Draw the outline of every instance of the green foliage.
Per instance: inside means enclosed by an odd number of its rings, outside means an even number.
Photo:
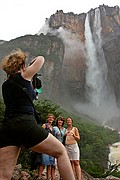
[[[120,173],[116,171],[111,171],[109,170],[105,172],[107,168],[108,160],[109,148],[109,144],[112,144],[116,142],[120,141],[119,138],[117,131],[111,131],[110,129],[106,128],[87,120],[84,118],[76,117],[78,116],[71,113],[72,112],[67,112],[61,108],[59,106],[48,100],[43,100],[39,101],[35,101],[35,107],[38,112],[40,112],[41,116],[41,124],[45,123],[46,121],[46,117],[49,113],[53,113],[56,119],[60,115],[66,118],[68,117],[72,117],[74,121],[73,120],[73,125],[77,127],[80,133],[81,139],[78,143],[80,150],[81,154],[80,161],[81,167],[87,172],[94,177],[105,177],[110,174],[115,176],[120,177]],[[21,163],[23,168],[26,169],[30,169],[30,166],[29,151],[22,147],[22,150],[19,157],[18,162],[19,163]],[[0,121],[2,121],[4,113],[5,107],[3,102],[1,99],[0,104]]]
[[[56,36],[48,34],[47,35],[41,34],[39,35],[26,35],[22,37],[19,37],[6,43],[2,44],[2,48],[5,49],[5,53],[7,53],[7,54],[14,49],[20,48],[22,51],[30,53],[33,56],[43,55],[44,56],[46,60],[53,61],[55,62],[62,61],[64,53],[64,46],[62,40]]]
[[[46,119],[45,117],[46,117],[48,113],[53,113],[57,118],[60,114],[61,115],[66,118],[70,116],[71,117],[74,119],[73,125],[78,127],[78,129],[80,133],[81,139],[78,143],[79,146],[81,151],[81,160],[80,158],[81,167],[91,175],[95,177],[100,177],[104,172],[107,167],[108,159],[109,148],[109,144],[113,144],[115,142],[119,141],[119,137],[117,131],[112,131],[109,129],[108,128],[106,129],[96,123],[96,124],[83,118],[79,118],[75,115],[62,109],[58,106],[49,101],[43,100],[45,101],[37,102],[36,109],[40,111],[42,115],[42,122],[44,123]]]
[[[29,150],[22,146],[21,149],[20,156],[19,154],[18,162],[16,163],[21,164],[22,164],[22,168],[25,169],[29,169],[30,171],[30,161],[29,154]]]
[[[41,124],[45,123],[46,122],[46,118],[49,113],[50,113],[54,114],[56,118],[62,113],[58,110],[59,108],[59,106],[52,103],[51,101],[47,100],[43,100],[41,101],[37,101],[33,104],[35,104],[35,110],[36,108],[37,112],[40,112],[41,116]],[[29,150],[28,150],[23,147],[22,148],[18,161],[18,163],[22,164],[22,166],[24,169],[28,169],[26,168],[30,169],[30,163],[29,154]]]
[[[46,122],[46,118],[49,113],[55,114],[54,115],[56,119],[60,114],[61,116],[61,112],[59,110],[58,112],[59,106],[54,104],[49,100],[42,100],[40,101],[35,102],[35,107],[38,113],[39,112],[40,112],[41,120],[41,124],[45,123]]]
[[[108,175],[112,175],[112,176],[120,178],[120,171],[115,171],[113,172],[112,172]]]
[[[82,168],[90,174],[95,177],[97,177],[101,174],[103,174],[105,169],[107,168],[108,158],[109,149],[108,145],[113,143],[119,141],[119,137],[117,132],[116,131],[112,131],[109,129],[105,129],[104,127],[100,126],[97,125],[87,121],[79,121],[79,123],[78,128],[81,136],[81,140],[79,143],[79,144],[81,151],[81,164]]]
[[[110,170],[108,170],[100,176],[103,178],[107,178],[106,177],[111,175],[116,177],[120,178],[120,171],[118,171],[118,167],[120,167],[120,164],[116,165],[117,164],[111,165],[109,169]]]

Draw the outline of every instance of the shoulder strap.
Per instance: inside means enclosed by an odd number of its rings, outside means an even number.
[[[45,123],[45,129],[48,129],[48,123]]]
[[[63,135],[60,128],[58,128],[60,132],[61,137],[63,137]]]
[[[48,123],[45,123],[46,127],[45,129],[52,134],[53,134],[53,130],[50,129]]]

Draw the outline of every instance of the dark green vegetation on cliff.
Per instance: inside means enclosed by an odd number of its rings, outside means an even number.
[[[58,57],[62,58],[63,52],[63,44],[60,38],[55,37],[57,36],[49,35],[45,35],[41,34],[40,36],[36,35],[28,35],[20,37],[17,38],[7,42],[7,41],[2,44],[0,44],[0,58],[1,58],[11,51],[16,49],[19,48],[31,55],[30,57],[41,55],[45,56],[46,60],[56,60],[56,56],[54,55],[57,55],[57,58],[59,61]]]
[[[74,121],[74,126],[77,126],[79,130],[81,136],[81,140],[78,143],[80,148],[81,156],[80,160],[82,169],[89,173],[90,174],[95,177],[97,177],[103,174],[107,168],[108,158],[109,148],[109,144],[119,141],[119,137],[117,132],[115,131],[111,131],[110,129],[106,129],[98,124],[93,123],[90,121],[82,117],[79,117],[69,112],[64,111],[61,107],[47,100],[43,100],[35,102],[35,106],[37,110],[41,113],[41,124],[45,122],[46,121],[46,117],[48,113],[54,113],[54,114],[56,118],[60,115],[64,116],[65,118],[69,116],[73,117]],[[22,164],[23,169],[28,169],[30,168],[29,164],[30,162],[29,161],[28,150],[26,150],[23,146],[22,149],[18,162]],[[2,121],[4,112],[4,104],[1,99],[0,104],[1,113],[0,116],[0,122]]]
[[[102,83],[105,84],[108,94],[108,99],[103,97],[102,108],[104,103],[106,105],[105,110],[111,106],[105,102],[114,94],[115,103],[110,103],[113,105],[119,106],[120,102],[120,68],[119,64],[120,60],[120,24],[119,7],[109,7],[104,5],[97,8],[90,10],[87,14],[83,13],[78,15],[73,13],[65,13],[61,10],[56,12],[55,14],[50,17],[48,26],[49,26],[48,33],[45,35],[42,34],[38,35],[28,35],[16,38],[10,41],[2,42],[0,45],[0,61],[3,56],[7,54],[12,50],[19,48],[28,54],[27,63],[29,64],[30,59],[38,55],[44,55],[46,60],[44,65],[41,71],[43,83],[43,95],[47,99],[49,99],[65,108],[75,111],[76,104],[81,103],[91,103],[91,100],[88,95],[90,93],[97,94],[94,88],[98,87],[100,91],[104,87],[100,87]],[[91,82],[88,85],[86,75],[89,68],[87,61],[88,52],[86,48],[86,18],[89,14],[89,26],[91,31],[91,35],[94,42],[95,49],[94,50],[96,53],[96,62],[99,64],[98,69],[98,73],[101,68],[100,75],[96,77],[94,69],[92,73],[96,79],[92,80],[98,83],[102,73],[103,78],[100,82],[103,82],[98,86],[92,87],[90,86]],[[0,69],[0,85],[6,77]],[[115,123],[113,122],[114,116],[112,118],[111,116],[117,112],[111,112],[110,121],[112,119],[111,125],[113,128]],[[116,127],[120,128],[119,122],[119,117],[116,122]],[[103,65],[102,57],[105,57],[105,65]],[[86,108],[85,113],[89,115],[89,111],[87,112],[88,108]],[[98,31],[100,31],[100,36],[98,39]],[[104,93],[103,91],[100,95],[100,98]],[[99,19],[102,23],[98,23],[98,19]],[[104,72],[107,73],[107,77],[105,76]],[[77,109],[78,113],[81,109]],[[104,115],[103,111],[100,115]],[[101,43],[99,47],[98,46],[99,43]],[[95,70],[97,68],[95,65]],[[107,66],[107,69],[104,68]],[[100,108],[97,109],[100,111]],[[114,108],[111,109],[114,111]],[[101,56],[101,52],[103,53]],[[102,98],[98,99],[101,100]]]
[[[35,103],[36,107],[41,113],[42,123],[43,123],[48,112],[53,112],[56,117],[60,114],[66,117],[71,116],[75,119],[74,123],[79,129],[81,136],[81,140],[79,144],[81,152],[81,167],[86,171],[95,177],[99,176],[99,174],[103,174],[107,166],[109,149],[108,145],[120,140],[116,131],[112,131],[101,126],[99,122],[108,121],[105,119],[103,120],[101,116],[104,116],[104,112],[111,116],[110,126],[115,127],[118,131],[120,128],[120,116],[114,117],[118,115],[116,111],[116,105],[119,113],[120,101],[120,16],[119,14],[120,10],[118,6],[114,7],[102,6],[91,10],[87,14],[83,13],[78,15],[73,13],[65,13],[62,11],[58,11],[49,18],[49,26],[53,33],[51,33],[36,35],[28,35],[14,39],[8,42],[7,41],[0,44],[0,60],[12,50],[19,48],[29,55],[27,57],[27,62],[29,65],[30,59],[38,55],[44,55],[46,60],[44,65],[41,70],[43,86],[43,92],[40,97],[51,100],[37,102]],[[90,116],[92,109],[94,115],[96,110],[89,105],[90,100],[87,96],[89,92],[93,92],[94,88],[92,89],[87,83],[86,73],[88,69],[87,58],[88,53],[86,49],[85,39],[86,37],[85,32],[86,28],[85,24],[87,15],[89,15],[89,26],[91,29],[91,35],[94,42],[96,54],[96,61],[99,65],[97,70],[99,71],[101,66],[103,68],[101,72],[103,76],[103,78],[98,88],[100,91],[102,83],[105,84],[108,91],[107,97],[100,96],[99,100],[103,97],[103,102],[101,103],[102,109],[98,106],[98,115],[99,119]],[[24,168],[29,168],[28,163],[28,152],[23,147],[19,160],[22,164]],[[0,119],[1,121],[4,110],[4,105],[1,100],[0,107]],[[6,77],[1,69],[0,72],[0,85]],[[101,23],[96,29],[95,25],[97,16]],[[79,108],[81,105],[87,117],[82,114],[82,116]],[[113,101],[108,101],[114,93],[115,107]],[[96,74],[94,73],[97,67],[96,65],[91,73],[97,78]],[[100,37],[99,39],[96,32],[101,29]],[[102,57],[105,56],[105,65],[103,65]],[[107,78],[103,72],[106,66],[105,74],[107,71]],[[56,31],[61,27],[61,34]],[[113,105],[111,109],[109,109],[111,104]],[[97,45],[101,42],[99,48]],[[105,102],[107,106],[103,106]],[[105,93],[102,90],[102,95]],[[25,155],[22,154],[25,150]],[[92,95],[96,94],[95,90],[94,93]],[[100,52],[103,52],[102,56]],[[93,82],[97,79],[93,79]]]

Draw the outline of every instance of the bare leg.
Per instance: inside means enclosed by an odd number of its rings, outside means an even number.
[[[11,180],[15,166],[20,152],[20,148],[15,146],[9,146],[1,148],[0,149],[0,180]]]
[[[42,175],[43,169],[44,171],[44,166],[43,165],[39,165],[38,170],[38,176],[41,177]]]
[[[81,168],[78,160],[75,160],[74,162],[74,166],[76,174],[78,180],[81,180]]]
[[[50,179],[51,177],[51,173],[52,169],[51,171],[52,167],[49,165],[47,165],[47,179]]]
[[[32,150],[38,152],[47,154],[52,156],[56,158],[57,158],[58,167],[60,174],[63,179],[64,180],[75,180],[75,179],[71,165],[65,148],[60,141],[51,134],[49,134],[47,138],[44,141],[33,147],[32,146]]]
[[[55,166],[52,166],[51,169],[51,174],[52,180],[55,180]]]
[[[73,172],[75,175],[75,172],[74,161],[69,161],[71,162],[72,170],[73,168]]]

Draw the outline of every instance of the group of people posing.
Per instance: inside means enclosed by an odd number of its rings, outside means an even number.
[[[80,153],[77,141],[80,140],[80,135],[78,129],[78,128],[73,126],[73,119],[70,117],[67,118],[65,122],[65,119],[62,117],[58,117],[56,121],[56,125],[54,127],[53,125],[54,119],[55,121],[55,116],[52,114],[48,114],[47,118],[47,122],[41,126],[45,129],[59,140],[65,147],[70,160],[73,171],[75,176],[76,176],[77,180],[81,180],[81,170],[79,160],[80,162]],[[55,159],[55,158],[46,154],[40,154],[41,158],[41,162],[39,163],[38,172],[38,180],[42,179],[42,173],[45,167],[46,167],[47,173],[47,179],[50,180],[55,180],[55,169],[57,166]],[[66,122],[67,127],[65,129],[64,124]],[[61,176],[60,179],[62,179]],[[64,161],[63,162],[64,164]]]
[[[79,180],[81,175],[80,171],[79,160],[79,149],[76,142],[80,137],[77,128],[72,126],[72,119],[70,118],[67,119],[67,123],[68,127],[65,132],[66,140],[65,146],[61,143],[62,139],[60,136],[63,134],[62,128],[54,128],[55,132],[55,136],[53,136],[51,132],[53,131],[52,123],[55,117],[48,117],[48,122],[50,133],[44,129],[47,128],[46,123],[42,127],[36,123],[34,106],[32,102],[33,102],[36,97],[35,91],[32,85],[32,80],[34,75],[39,72],[44,65],[45,61],[44,57],[40,55],[32,59],[28,66],[26,63],[26,59],[28,59],[27,54],[19,49],[9,53],[9,54],[2,59],[2,63],[0,65],[1,69],[5,71],[6,77],[2,85],[2,95],[5,106],[5,112],[1,127],[0,128],[0,180],[11,180],[13,175],[14,170],[22,146],[35,152],[40,153],[44,156],[48,155],[56,159],[57,165],[60,175],[63,180],[76,180],[72,168],[74,164],[74,169]],[[60,122],[62,125],[61,118],[58,121],[58,126],[60,127]],[[19,87],[23,86],[23,90]],[[25,92],[29,95],[29,99]],[[54,160],[51,158],[51,162]],[[72,152],[74,148],[74,153]],[[59,133],[59,129],[61,130]],[[49,177],[51,178],[51,174]]]

